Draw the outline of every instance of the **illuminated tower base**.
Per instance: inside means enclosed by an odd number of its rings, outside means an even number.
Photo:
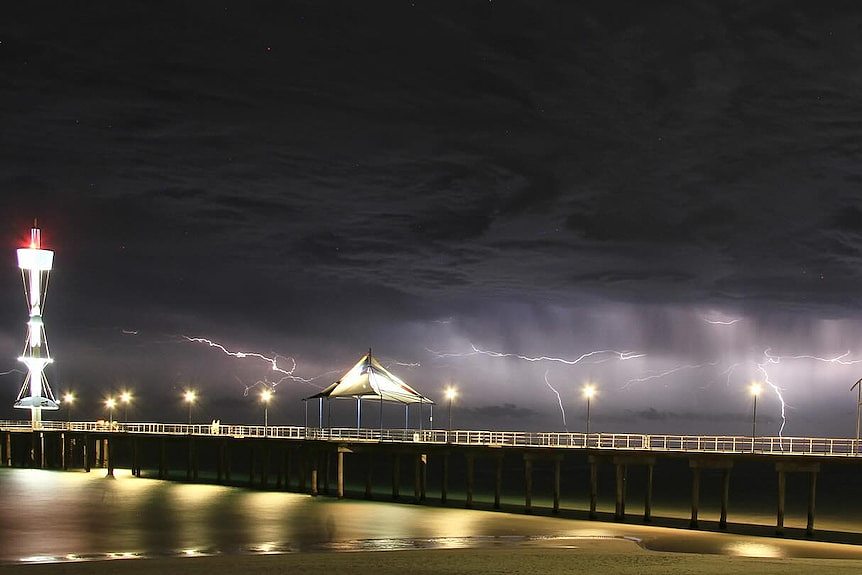
[[[54,398],[44,372],[45,367],[52,362],[48,348],[42,317],[48,278],[53,262],[53,251],[41,249],[41,231],[35,224],[32,229],[29,247],[17,250],[18,263],[21,270],[29,309],[28,333],[22,355],[17,359],[27,366],[28,372],[14,405],[15,408],[30,409],[33,429],[42,429],[41,410],[56,410],[60,407]]]

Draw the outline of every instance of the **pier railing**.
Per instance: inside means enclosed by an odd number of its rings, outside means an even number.
[[[862,452],[862,443],[850,438],[829,438],[671,435],[646,434],[536,432],[453,430],[378,429],[364,428],[331,428],[210,424],[132,423],[100,421],[89,422],[44,421],[41,428],[46,431],[97,432],[103,433],[250,438],[266,438],[329,441],[356,441],[425,444],[449,444],[467,446],[516,447],[537,447],[606,450],[635,450],[651,452],[748,453],[771,455],[795,455],[858,457]],[[32,427],[30,421],[0,420],[0,431],[31,431]]]

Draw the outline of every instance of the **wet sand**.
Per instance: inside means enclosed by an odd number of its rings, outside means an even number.
[[[390,575],[449,575],[453,574],[544,575],[559,573],[588,573],[592,575],[693,574],[707,575],[714,574],[729,575],[755,573],[764,575],[793,573],[834,575],[859,573],[862,566],[858,561],[833,559],[731,557],[699,554],[654,552],[643,549],[634,542],[616,539],[578,541],[572,548],[458,549],[339,553],[301,553],[255,556],[232,555],[228,556],[126,560],[28,565],[5,565],[2,572],[32,575],[76,575],[102,572],[123,575],[161,575],[175,573],[208,575],[237,574],[297,575],[327,573]]]

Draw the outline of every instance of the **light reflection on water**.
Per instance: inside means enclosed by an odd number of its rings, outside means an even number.
[[[311,497],[287,492],[253,491],[230,487],[174,483],[133,477],[126,471],[116,470],[116,479],[105,479],[103,469],[87,473],[0,468],[0,562],[49,562],[136,559],[152,557],[193,557],[222,554],[266,554],[311,551],[385,551],[415,549],[446,549],[514,546],[576,549],[586,539],[630,539],[649,549],[763,557],[804,556],[862,558],[862,548],[810,542],[760,538],[628,524],[594,522],[448,508]]]

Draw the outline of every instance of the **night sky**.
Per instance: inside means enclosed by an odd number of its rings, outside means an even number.
[[[301,401],[349,368],[370,347],[395,373],[440,402],[445,385],[459,387],[455,427],[563,431],[558,389],[571,431],[584,429],[583,383],[595,381],[594,431],[744,434],[751,432],[750,381],[770,377],[788,405],[785,435],[853,435],[856,394],[848,389],[862,374],[862,320],[862,10],[856,2],[417,2],[20,2],[4,4],[0,18],[0,246],[0,370],[17,369],[28,317],[14,254],[38,216],[46,246],[57,251],[44,317],[55,364],[47,373],[55,392],[77,391],[76,418],[105,417],[100,398],[127,387],[137,395],[128,419],[184,421],[180,392],[191,385],[203,396],[196,419],[251,423],[262,420],[255,383],[280,379],[264,361],[237,359],[182,337],[207,337],[231,349],[281,355],[278,363],[312,382],[281,381],[269,416],[272,424],[303,424]],[[758,426],[763,434],[777,434],[782,421],[778,394],[768,385],[758,403]],[[16,372],[0,377],[0,417],[28,417],[11,406],[24,376]],[[474,350],[569,360],[603,349],[575,364],[482,354]],[[334,406],[335,424],[353,425],[353,403]],[[387,424],[402,425],[402,409],[391,407]]]

